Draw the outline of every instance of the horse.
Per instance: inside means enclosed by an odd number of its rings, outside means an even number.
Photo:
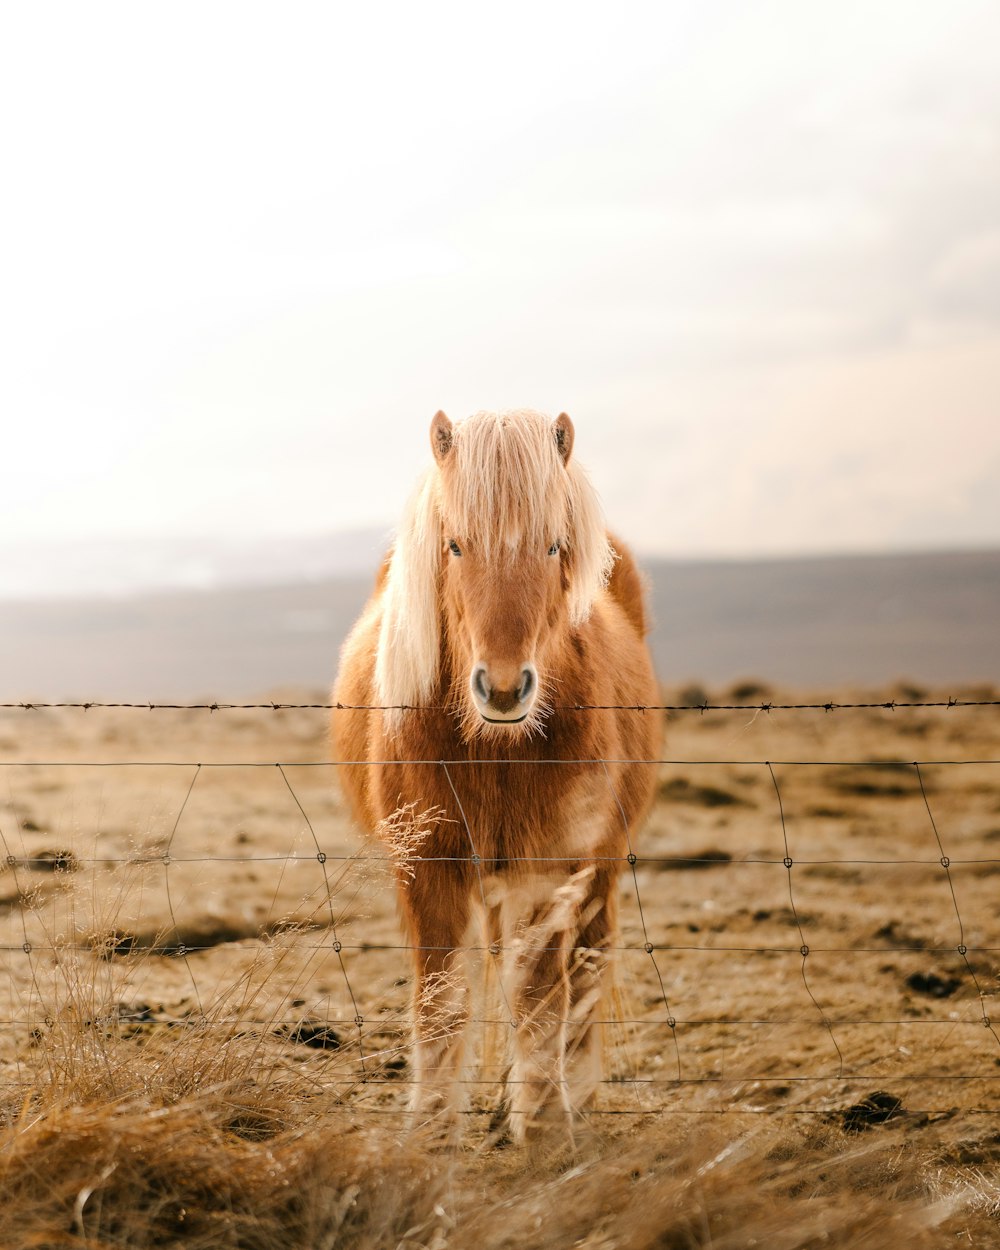
[[[495,1138],[524,1143],[553,1122],[580,1121],[602,1077],[601,1019],[617,937],[618,880],[652,796],[661,725],[656,712],[641,710],[659,699],[646,639],[648,625],[643,579],[626,545],[608,533],[594,487],[573,456],[575,433],[571,418],[523,410],[476,414],[453,424],[441,411],[431,421],[432,465],[417,483],[367,605],[344,645],[333,697],[332,740],[340,776],[356,820],[398,851],[401,829],[408,847],[397,863],[397,899],[413,956],[412,1108],[418,1119],[457,1131],[464,1040],[469,1017],[470,977],[462,956],[478,929],[496,963],[510,1037],[504,1093],[494,1120]]]

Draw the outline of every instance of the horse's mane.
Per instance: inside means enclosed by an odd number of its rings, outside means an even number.
[[[568,599],[570,626],[585,624],[615,562],[597,495],[584,470],[572,459],[564,465],[550,418],[532,410],[498,413],[481,412],[454,425],[451,451],[443,465],[436,464],[421,477],[403,515],[393,549],[382,595],[382,621],[375,667],[376,696],[382,706],[415,705],[427,701],[436,682],[440,663],[439,570],[447,538],[473,540],[488,560],[505,560],[524,542],[541,551],[558,539],[563,545],[569,580]],[[402,717],[389,713],[388,725],[397,725]]]

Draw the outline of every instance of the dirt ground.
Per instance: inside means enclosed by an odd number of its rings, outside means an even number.
[[[657,800],[622,882],[622,928],[616,989],[606,1031],[608,1075],[590,1123],[600,1141],[615,1142],[653,1126],[734,1125],[786,1117],[850,1134],[887,1133],[900,1145],[932,1143],[942,1159],[989,1168],[1000,1154],[1000,716],[996,707],[813,711],[679,711],[668,715]],[[11,710],[0,714],[0,957],[0,1077],[9,1103],[34,1086],[61,1029],[152,1053],[181,1045],[219,1052],[236,1039],[252,1041],[261,1071],[293,1074],[316,1091],[326,1111],[356,1124],[402,1120],[406,1103],[409,958],[397,925],[389,861],[350,824],[327,753],[324,711]],[[484,996],[477,1008],[477,1060],[469,1069],[468,1144],[481,1141],[494,1103],[506,1025],[496,1003]],[[824,690],[819,701],[998,697],[990,687],[943,691]],[[814,695],[751,686],[707,693],[715,702],[809,701]],[[282,691],[281,698],[323,702],[323,691]],[[697,699],[696,692],[665,691],[667,702]]]

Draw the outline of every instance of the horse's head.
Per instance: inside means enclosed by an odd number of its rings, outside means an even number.
[[[541,698],[539,670],[546,674],[546,651],[557,637],[564,636],[568,623],[569,478],[567,472],[575,432],[567,415],[540,431],[538,421],[473,419],[457,428],[440,412],[431,425],[431,442],[440,475],[444,606],[454,662],[465,672],[471,722],[511,728],[536,720]]]
[[[454,425],[443,413],[436,414],[430,430],[435,466],[416,493],[399,534],[386,588],[385,623],[376,669],[378,693],[386,704],[416,703],[429,696],[441,663],[441,626],[444,621],[448,661],[456,678],[453,686],[466,734],[529,732],[540,724],[547,696],[558,695],[558,657],[572,629],[585,621],[607,576],[613,558],[593,487],[572,457],[574,430],[568,415],[552,420],[532,411],[506,414],[480,413]]]
[[[453,664],[458,668],[467,730],[489,732],[488,725],[509,731],[534,729],[556,682],[555,652],[571,627],[591,610],[592,586],[584,606],[574,594],[582,558],[598,556],[600,581],[606,576],[607,538],[591,490],[585,508],[581,496],[590,486],[571,462],[574,428],[565,413],[553,421],[532,411],[500,416],[485,411],[455,425],[440,411],[431,423],[431,445],[439,475],[442,599]]]

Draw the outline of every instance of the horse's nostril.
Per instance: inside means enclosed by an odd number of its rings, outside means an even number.
[[[533,693],[535,685],[535,673],[533,668],[526,666],[522,673],[522,679],[521,684],[518,690],[518,700],[522,703],[526,703]]]
[[[475,667],[472,674],[471,681],[473,691],[480,700],[484,703],[489,702],[491,695],[491,691],[486,679],[486,666],[481,664]]]

